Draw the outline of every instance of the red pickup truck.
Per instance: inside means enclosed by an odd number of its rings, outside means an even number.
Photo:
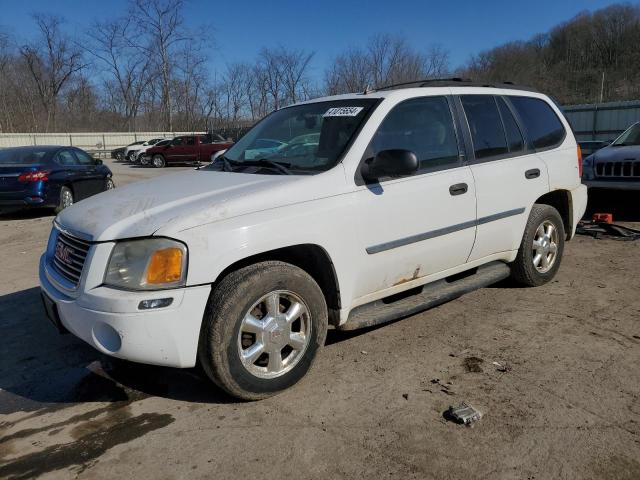
[[[204,134],[202,135],[192,135],[175,137],[169,144],[150,148],[145,152],[141,161],[142,164],[150,164],[157,168],[162,168],[169,164],[184,163],[191,163],[208,162],[212,161],[214,154],[219,151],[228,149],[234,143],[223,139],[220,135],[214,134]]]

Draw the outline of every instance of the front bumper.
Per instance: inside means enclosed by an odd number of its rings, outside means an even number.
[[[151,292],[134,292],[118,290],[100,285],[91,286],[92,272],[83,272],[83,278],[75,293],[64,292],[54,285],[55,272],[48,266],[45,253],[40,260],[39,276],[42,291],[55,303],[62,325],[69,331],[101,352],[116,357],[142,363],[183,368],[195,366],[201,324],[210,289],[209,285]],[[139,301],[160,298],[172,298],[174,302],[168,307],[149,310],[138,310]],[[102,257],[90,254],[85,269],[91,270],[91,257]]]
[[[594,188],[616,190],[640,190],[640,180],[636,181],[603,180],[583,180],[583,182],[586,186],[590,188]]]

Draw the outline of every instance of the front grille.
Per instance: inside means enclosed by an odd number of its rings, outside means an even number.
[[[614,178],[640,178],[640,161],[633,159],[627,159],[622,161],[608,162],[600,162],[595,164],[595,172],[597,177]]]
[[[52,264],[57,273],[70,282],[76,287],[79,283],[86,258],[91,245],[90,243],[71,236],[59,231],[52,259]]]

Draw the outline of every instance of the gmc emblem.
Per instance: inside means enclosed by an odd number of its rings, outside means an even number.
[[[55,249],[55,257],[62,262],[66,264],[71,265],[72,261],[71,255],[75,252],[72,248],[59,241],[57,241]]]

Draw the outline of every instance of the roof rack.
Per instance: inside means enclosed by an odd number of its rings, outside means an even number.
[[[507,88],[511,89],[536,92],[537,90],[532,87],[517,85],[510,81],[496,82],[483,82],[457,77],[450,78],[425,79],[388,85],[368,91],[378,91],[408,88],[430,87],[439,86],[443,87],[450,86],[469,86],[476,87],[499,88]]]

